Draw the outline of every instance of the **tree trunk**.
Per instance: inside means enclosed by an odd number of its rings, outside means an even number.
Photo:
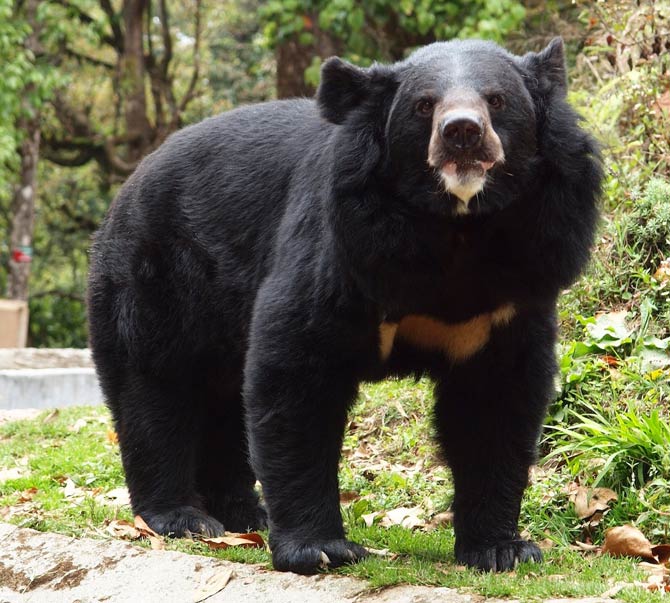
[[[278,45],[276,50],[277,72],[277,98],[312,97],[316,89],[311,85],[305,82],[304,74],[306,69],[311,65],[313,57],[318,56],[325,58],[338,54],[342,45],[328,32],[321,30],[318,26],[318,16],[314,15],[305,18],[305,30],[312,33],[314,37],[314,44],[301,45],[296,35]]]
[[[125,111],[126,131],[128,139],[128,157],[125,158],[128,163],[136,162],[145,154],[151,143],[152,127],[147,116],[147,106],[145,90],[145,66],[143,36],[143,19],[147,6],[147,0],[126,0],[123,4],[124,40],[123,53],[120,60],[121,82],[122,91],[125,101]]]
[[[11,254],[9,264],[8,295],[9,299],[28,300],[30,270],[32,257],[32,247],[35,212],[35,204],[37,180],[37,163],[39,155],[40,135],[39,118],[36,116],[28,119],[22,119],[19,124],[25,136],[20,149],[21,162],[20,179],[14,193],[11,215],[11,232],[10,236]]]
[[[29,291],[29,281],[32,253],[37,177],[37,166],[40,144],[40,114],[38,109],[30,106],[28,100],[35,84],[28,83],[24,92],[23,113],[18,121],[17,128],[24,136],[19,149],[20,159],[20,173],[19,182],[15,189],[10,214],[10,246],[11,250],[8,275],[7,294],[10,299],[27,300]],[[38,50],[38,26],[36,17],[39,0],[28,0],[25,5],[26,19],[32,29],[25,42],[25,46],[36,55]]]

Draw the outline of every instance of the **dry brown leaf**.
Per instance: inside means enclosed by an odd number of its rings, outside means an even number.
[[[106,435],[106,437],[109,442],[113,444],[118,444],[118,435],[115,430],[109,429],[108,428]]]
[[[630,525],[624,525],[611,528],[606,531],[602,552],[615,557],[639,557],[650,563],[658,563],[658,559],[654,556],[651,543],[649,541],[640,530]]]
[[[134,526],[138,531],[141,537],[147,538],[150,542],[151,548],[154,550],[165,550],[165,542],[162,536],[149,527],[140,515],[136,515],[134,518]]]
[[[105,529],[112,537],[128,540],[138,540],[141,536],[140,531],[131,523],[125,520],[111,520]]]
[[[44,423],[50,423],[57,419],[58,418],[60,414],[60,410],[58,409],[54,409],[41,421]]]
[[[452,511],[447,511],[445,512],[439,513],[432,517],[432,519],[426,524],[425,529],[426,531],[430,531],[435,529],[441,527],[452,524],[454,515]]]
[[[611,501],[617,500],[617,494],[609,488],[597,488],[590,490],[583,486],[578,486],[570,492],[569,499],[573,502],[577,516],[581,519],[588,519],[594,521],[598,521],[602,518],[602,514],[609,510],[609,505]]]
[[[85,497],[85,491],[77,486],[76,485],[71,478],[67,477],[63,483],[63,495],[67,498],[76,499]]]
[[[263,538],[257,533],[237,533],[225,532],[224,536],[211,538],[202,538],[201,541],[213,549],[222,549],[230,547],[259,548],[263,548],[265,545]]]
[[[376,519],[382,516],[384,512],[375,511],[361,516],[367,527],[372,527],[374,524]]]
[[[652,552],[653,556],[657,559],[660,564],[667,564],[670,560],[670,544],[660,544],[652,547]]]
[[[18,500],[19,503],[24,503],[32,500],[34,496],[38,490],[35,486],[30,488],[25,490],[23,490]]]
[[[537,543],[539,548],[544,551],[546,551],[554,547],[556,543],[551,538],[547,537]]]
[[[589,543],[579,542],[581,541],[576,541],[575,544],[570,546],[570,548],[576,550],[584,552],[598,552],[602,549],[600,546]]]
[[[205,583],[194,595],[194,603],[200,603],[211,597],[225,588],[233,576],[233,569],[229,569],[218,573],[214,574],[207,579]]]
[[[377,556],[386,557],[390,557],[394,554],[390,553],[389,549],[375,549],[370,547],[366,547],[366,549],[369,553]]]
[[[134,527],[138,529],[143,536],[151,536],[160,537],[160,535],[151,528],[148,525],[140,515],[136,515],[134,518]]]
[[[130,506],[130,500],[129,493],[126,487],[119,487],[121,488],[116,488],[107,492],[99,492],[95,495],[96,501],[102,504],[124,506]]]
[[[69,431],[76,433],[80,432],[89,422],[91,419],[91,417],[84,417],[78,419],[74,424],[69,427]]]
[[[660,263],[659,267],[654,274],[654,278],[659,281],[663,283],[670,282],[670,258],[664,260]]]
[[[426,523],[418,517],[423,514],[423,510],[419,507],[415,507],[409,508],[401,507],[386,512],[381,519],[380,524],[385,527],[390,527],[396,525],[404,527],[408,529],[413,529],[417,527],[423,527]]]
[[[358,492],[351,490],[344,490],[340,492],[340,503],[344,504],[349,503],[357,500],[361,497]]]
[[[662,118],[661,117],[670,115],[670,90],[666,90],[656,98],[653,107],[656,117]]]

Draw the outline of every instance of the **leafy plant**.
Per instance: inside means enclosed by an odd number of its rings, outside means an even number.
[[[595,465],[600,468],[592,483],[597,486],[605,479],[610,487],[622,489],[632,486],[641,487],[654,478],[670,479],[670,427],[666,417],[657,410],[628,409],[624,412],[607,412],[592,405],[585,405],[589,411],[583,412],[568,408],[567,414],[572,420],[570,425],[553,425],[548,428],[557,445],[547,458],[563,457],[574,476],[580,473],[591,474]]]
[[[622,220],[622,229],[626,234],[626,242],[642,253],[642,266],[653,271],[657,268],[660,261],[670,256],[670,182],[658,177],[650,179],[643,193],[632,198],[632,211]]]

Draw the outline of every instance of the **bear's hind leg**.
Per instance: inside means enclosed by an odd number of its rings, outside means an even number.
[[[236,392],[223,394],[210,392],[207,396],[207,410],[202,413],[201,437],[198,446],[197,469],[197,490],[201,494],[207,512],[223,524],[227,531],[243,532],[267,528],[267,514],[260,502],[255,487],[256,478],[250,466],[241,395],[238,387]]]
[[[197,535],[216,536],[223,534],[223,525],[207,513],[195,486],[196,444],[199,438],[198,426],[195,420],[193,402],[190,398],[192,389],[187,382],[171,383],[157,377],[136,374],[126,380],[125,386],[111,405],[114,411],[126,478],[134,514],[141,516],[148,525],[158,533],[178,537]]]

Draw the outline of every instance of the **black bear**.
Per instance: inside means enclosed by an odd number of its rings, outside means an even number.
[[[269,527],[274,568],[308,574],[362,558],[366,549],[345,539],[339,504],[337,470],[346,415],[361,381],[427,373],[435,382],[435,419],[439,440],[454,477],[455,553],[458,562],[486,570],[507,570],[520,561],[542,559],[537,546],[520,538],[517,521],[546,406],[553,390],[557,297],[577,276],[587,260],[594,232],[601,175],[597,148],[567,103],[563,44],[557,38],[541,52],[516,57],[489,41],[454,41],[426,46],[397,64],[358,68],[335,57],[325,62],[316,98],[273,102],[233,110],[177,132],[142,162],[115,200],[94,241],[89,289],[90,336],[97,370],[116,425],[133,509],[157,532],[178,536]],[[264,507],[253,488],[257,479],[262,483]]]

